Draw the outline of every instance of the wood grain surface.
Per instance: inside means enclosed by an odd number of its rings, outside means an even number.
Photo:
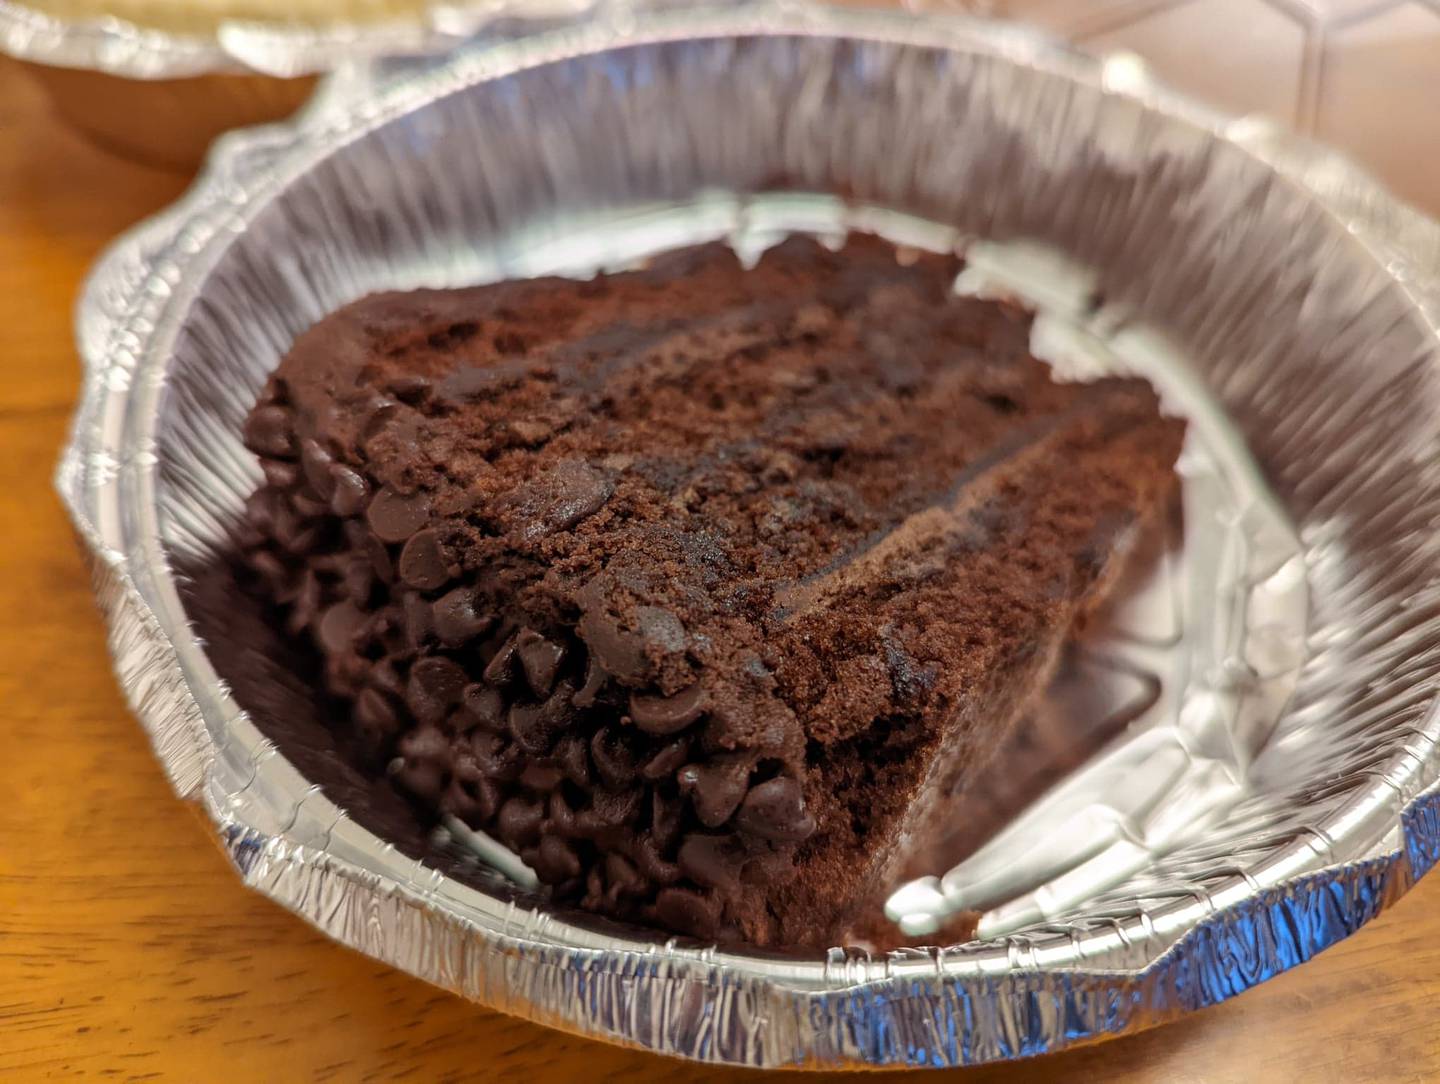
[[[86,144],[53,122],[42,99],[18,68],[0,66],[0,472],[0,710],[5,742],[0,761],[0,1080],[310,1081],[436,1080],[689,1082],[756,1079],[757,1074],[694,1067],[549,1031],[469,1004],[328,941],[295,917],[243,888],[195,811],[175,800],[115,686],[85,571],[50,480],[78,381],[70,316],[75,292],[90,261],[115,234],[178,196],[185,179],[122,162]],[[968,1084],[1026,1081],[1433,1081],[1440,1075],[1440,882],[1437,874],[1363,932],[1294,972],[1163,1029],[1048,1058],[957,1073]]]

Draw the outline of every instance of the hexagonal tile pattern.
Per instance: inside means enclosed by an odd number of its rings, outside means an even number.
[[[1440,212],[1440,122],[1436,118],[1436,103],[1440,101],[1440,11],[1419,2],[1409,2],[1356,22],[1331,29],[1326,36],[1316,117],[1316,136],[1343,148],[1380,175],[1397,193],[1432,212]]]
[[[994,0],[994,14],[1000,17],[1034,23],[1062,34],[1072,36],[1133,21],[1162,9],[1172,7],[1187,0],[1071,0]]]
[[[1398,5],[1403,0],[1290,0],[1314,15],[1319,21],[1332,24],[1339,21],[1373,16],[1377,12]]]
[[[1121,47],[1141,54],[1165,80],[1232,112],[1262,112],[1310,131],[1363,163],[1402,195],[1432,213],[1440,213],[1440,122],[1433,120],[1434,104],[1440,100],[1440,0],[903,0],[912,6],[957,7],[1038,24],[1099,51]]]
[[[1306,34],[1304,25],[1262,0],[1192,0],[1177,6],[1163,8],[1099,33],[1080,36],[1081,42],[1099,50],[1126,48],[1146,58],[1160,75],[1173,84],[1232,112],[1261,112],[1293,125],[1297,120]]]

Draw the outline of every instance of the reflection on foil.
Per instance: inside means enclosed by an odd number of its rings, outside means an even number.
[[[953,818],[961,835],[934,847],[933,855],[971,854],[942,876],[924,876],[897,889],[885,910],[908,936],[932,934],[958,913],[979,912],[978,936],[995,937],[1051,919],[1134,875],[1159,855],[1199,838],[1247,794],[1247,772],[1295,687],[1303,660],[1308,598],[1301,544],[1224,415],[1162,341],[1095,301],[1089,282],[1057,257],[1035,246],[976,244],[958,287],[969,292],[1017,298],[1039,310],[1032,346],[1066,380],[1123,372],[1145,376],[1159,389],[1165,408],[1190,419],[1186,443],[1177,468],[1183,482],[1176,517],[1146,541],[1108,607],[1073,648],[1046,699]],[[978,847],[975,827],[1048,788],[1047,792]],[[1061,782],[1056,778],[1096,749],[1103,750]]]

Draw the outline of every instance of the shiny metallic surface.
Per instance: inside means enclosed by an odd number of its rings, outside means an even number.
[[[1440,228],[1392,200],[1338,158],[1248,121],[1227,121],[1164,90],[1134,60],[1090,61],[1016,28],[947,17],[849,13],[770,2],[694,10],[625,8],[503,45],[469,50],[419,72],[350,72],[293,124],[227,136],[195,189],[178,206],[119,241],[94,272],[77,317],[88,382],[57,481],[91,553],[119,678],[180,795],[203,802],[244,880],[346,943],[478,1001],[588,1035],[687,1057],[748,1065],[955,1065],[1023,1056],[1154,1024],[1236,993],[1346,937],[1398,896],[1440,856],[1435,680],[1440,673],[1440,476],[1433,419],[1440,408]],[[1293,669],[1277,713],[1207,731],[1231,748],[1189,748],[1233,788],[1202,832],[1156,845],[1132,833],[1121,875],[1004,912],[1011,899],[988,900],[986,938],[955,946],[805,958],[721,950],[579,920],[501,883],[443,874],[362,828],[258,730],[189,623],[175,569],[222,550],[258,470],[238,444],[239,419],[293,335],[333,307],[375,289],[465,282],[615,264],[704,236],[753,235],[757,215],[779,232],[875,221],[856,206],[893,208],[964,239],[1033,243],[1083,269],[1117,322],[1091,331],[1115,353],[1128,328],[1194,381],[1264,475],[1249,491],[1275,501],[1292,533],[1282,591],[1304,587],[1304,642],[1244,657],[1251,689]],[[1230,578],[1252,592],[1279,570],[1263,564]]]

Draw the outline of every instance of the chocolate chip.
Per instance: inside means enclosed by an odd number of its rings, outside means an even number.
[[[609,499],[613,490],[606,476],[581,460],[569,458],[532,480],[530,487],[524,491],[516,510],[522,537],[527,543],[561,530],[568,530],[600,509]]]
[[[637,757],[625,736],[614,727],[603,727],[596,731],[591,740],[591,757],[598,775],[609,787],[620,788],[632,784],[636,778]]]
[[[269,459],[264,459],[261,463],[262,471],[266,480],[267,484],[276,488],[289,490],[299,482],[299,468],[292,462]]]
[[[578,627],[579,634],[589,648],[590,656],[605,671],[623,681],[642,682],[649,676],[650,666],[643,652],[643,643],[638,636],[625,630],[615,617],[601,608],[583,612]]]
[[[346,599],[328,608],[321,617],[317,629],[317,640],[322,650],[333,655],[350,650],[360,628],[367,618],[350,599]]]
[[[282,498],[278,493],[272,490],[261,488],[249,495],[244,502],[244,519],[247,524],[253,527],[264,537],[274,537],[274,523],[277,504]]]
[[[470,736],[471,749],[477,765],[485,777],[505,782],[516,780],[521,772],[523,756],[520,749],[500,735],[482,730],[475,730]]]
[[[600,910],[610,901],[606,891],[603,872],[599,866],[592,866],[585,875],[586,893],[581,899],[580,904],[581,909]]]
[[[587,742],[578,735],[569,735],[558,741],[553,754],[568,779],[578,786],[589,789],[591,783],[590,763]]]
[[[575,706],[582,709],[592,707],[608,682],[609,676],[593,653],[588,654],[583,684],[572,699]]]
[[[411,651],[420,649],[430,638],[433,631],[433,610],[431,604],[418,594],[406,593],[401,596],[404,632],[407,644]]]
[[[649,835],[654,844],[663,851],[668,850],[675,842],[680,834],[683,812],[682,802],[677,798],[667,798],[661,790],[657,788],[651,792],[651,821]]]
[[[552,690],[561,663],[565,654],[564,646],[546,639],[537,632],[527,628],[519,631],[516,640],[516,652],[528,684],[537,696],[545,696]]]
[[[435,631],[442,643],[452,647],[458,647],[489,629],[495,621],[495,617],[478,609],[477,593],[472,587],[458,587],[445,594],[435,602],[433,610]]]
[[[913,707],[921,704],[933,688],[936,680],[936,671],[933,665],[922,665],[918,663],[894,634],[894,629],[887,625],[882,631],[882,645],[885,664],[889,671],[894,699],[900,705]]]
[[[307,522],[287,504],[282,502],[276,505],[274,512],[273,534],[276,540],[292,555],[303,557],[312,552],[319,544],[320,536],[318,526]]]
[[[396,762],[392,774],[397,784],[416,797],[426,801],[433,801],[440,793],[444,786],[444,772],[442,766],[429,761],[417,762],[401,759]]]
[[[306,480],[323,501],[328,501],[332,495],[336,482],[330,470],[334,464],[334,459],[330,452],[315,440],[308,438],[302,442],[300,452],[300,461]]]
[[[698,883],[730,894],[739,887],[741,869],[744,859],[743,851],[735,845],[734,837],[694,833],[685,837],[678,852],[677,862],[683,875]]]
[[[310,627],[318,616],[322,600],[322,589],[318,578],[313,571],[307,569],[301,579],[296,596],[291,603],[291,607],[287,620],[287,630],[292,636],[300,634]]]
[[[356,471],[341,464],[336,464],[330,468],[334,486],[330,502],[331,509],[339,516],[354,516],[363,510],[369,497],[370,486],[366,479]]]
[[[698,682],[671,696],[648,695],[634,692],[630,699],[630,716],[635,725],[644,732],[654,735],[671,735],[683,729],[701,716],[704,706],[704,692]]]
[[[347,595],[359,606],[363,607],[368,605],[374,590],[375,575],[368,558],[358,555],[352,555],[346,560],[342,573],[342,584]]]
[[[636,619],[640,636],[647,648],[658,653],[673,653],[685,650],[687,645],[684,625],[674,613],[666,609],[653,606],[641,606],[636,608]]]
[[[605,877],[612,891],[618,894],[631,894],[641,891],[646,885],[645,880],[631,862],[619,854],[610,853],[605,856],[604,865]]]
[[[469,684],[464,690],[462,700],[465,710],[475,725],[487,730],[497,732],[504,728],[505,704],[498,690],[482,684]]]
[[[355,700],[352,715],[358,727],[372,739],[382,739],[395,733],[399,727],[399,717],[386,696],[372,688],[363,690]]]
[[[441,657],[430,657],[419,660],[412,666],[406,687],[405,704],[416,718],[424,722],[438,722],[447,716],[449,708],[460,701],[467,679],[464,670],[452,660]]]
[[[718,827],[726,822],[739,806],[746,794],[750,765],[745,760],[721,757],[708,762],[688,765],[676,773],[681,792],[689,796],[701,823],[707,827]]]
[[[376,536],[384,542],[395,543],[404,542],[423,527],[429,519],[430,509],[428,497],[422,493],[403,495],[388,484],[379,491],[366,509],[366,519]]]
[[[815,831],[815,822],[805,809],[802,790],[798,782],[787,777],[778,777],[752,787],[746,796],[736,816],[736,827],[750,835],[778,842],[798,842],[807,838]]]
[[[355,696],[362,689],[368,669],[368,661],[352,653],[328,657],[324,666],[326,687],[332,695],[348,698]]]
[[[403,402],[413,405],[422,401],[430,394],[432,388],[431,381],[422,375],[413,373],[401,373],[389,378],[385,383],[386,390]]]
[[[497,818],[497,829],[503,841],[513,847],[533,842],[537,837],[543,817],[543,806],[539,801],[518,797],[512,797],[503,804]]]
[[[369,559],[377,577],[382,583],[391,584],[395,582],[394,566],[387,547],[379,538],[372,535],[366,542],[366,554]]]
[[[257,454],[277,458],[293,458],[298,450],[290,412],[285,408],[274,404],[258,407],[249,414],[243,428],[243,439],[246,447]]]
[[[664,888],[657,894],[654,912],[662,925],[701,938],[713,937],[718,928],[720,911],[719,906],[712,898],[697,892],[680,888]]]
[[[544,882],[550,884],[558,884],[579,876],[581,869],[580,858],[566,841],[555,836],[547,836],[540,841],[535,868],[536,875]]]
[[[639,789],[609,790],[602,789],[594,792],[589,812],[604,826],[615,827],[632,823],[637,817],[641,810],[643,796]]]
[[[287,495],[291,505],[301,519],[311,519],[329,514],[330,509],[328,504],[323,500],[309,496],[306,492],[302,491]]]
[[[433,802],[440,794],[446,785],[446,764],[449,754],[449,744],[437,728],[423,727],[401,738],[398,748],[400,755],[392,771],[397,783],[417,797]]]
[[[367,442],[379,433],[393,416],[399,405],[395,400],[374,396],[365,405],[360,413],[359,431],[362,443]]]
[[[276,554],[267,550],[261,550],[249,555],[248,562],[250,567],[264,579],[269,590],[278,596],[286,594],[292,579],[292,573]]]
[[[403,699],[405,684],[395,666],[389,659],[378,661],[372,668],[369,676],[370,684],[375,688],[397,699]]]
[[[642,765],[641,776],[651,782],[672,776],[687,760],[690,752],[691,740],[688,736],[682,736],[663,746]]]
[[[433,760],[442,763],[449,760],[450,752],[449,741],[438,728],[431,726],[421,726],[401,739],[398,745],[399,754],[407,759],[420,760]]]
[[[547,808],[548,830],[567,837],[575,835],[575,813],[566,800],[562,789],[557,787],[547,795]]]
[[[632,856],[640,873],[654,883],[661,884],[672,884],[680,878],[680,872],[678,866],[663,859],[652,840],[642,837],[635,843]]]
[[[421,530],[408,539],[402,550],[398,566],[401,580],[411,586],[424,590],[433,590],[442,586],[459,571],[458,567],[449,563],[438,530],[427,528]]]
[[[562,686],[542,704],[512,704],[507,715],[508,729],[518,744],[527,752],[538,755],[549,752],[556,739],[573,721],[573,709],[569,701],[574,690],[568,684]]]
[[[556,789],[563,778],[563,774],[559,767],[553,764],[531,761],[522,771],[518,781],[524,786],[548,794]]]
[[[498,787],[488,779],[480,778],[462,781],[459,777],[453,779],[441,800],[441,809],[454,815],[472,827],[479,827],[495,815],[500,803],[501,793]]]
[[[512,634],[501,645],[482,672],[482,677],[488,682],[500,685],[507,685],[512,678],[514,664],[516,657],[518,635]]]

